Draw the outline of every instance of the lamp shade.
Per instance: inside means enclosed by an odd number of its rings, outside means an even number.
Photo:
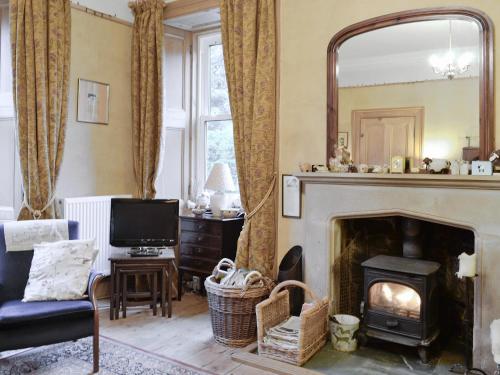
[[[219,192],[234,191],[235,187],[228,164],[227,163],[215,163],[209,175],[205,185],[205,189]]]

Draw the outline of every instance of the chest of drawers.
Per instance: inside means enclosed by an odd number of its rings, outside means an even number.
[[[212,273],[213,269],[221,258],[235,259],[238,238],[242,228],[244,220],[243,218],[225,219],[218,219],[205,215],[203,216],[180,216],[180,251],[178,281],[178,290],[182,290],[183,273],[187,272],[204,278]]]

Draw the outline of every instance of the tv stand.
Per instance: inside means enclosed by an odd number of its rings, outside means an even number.
[[[162,254],[162,251],[166,248],[162,247],[132,247],[129,252],[130,256],[135,257],[143,257],[158,256]]]

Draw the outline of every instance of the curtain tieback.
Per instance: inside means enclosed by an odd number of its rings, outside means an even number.
[[[275,183],[276,179],[276,173],[273,173],[273,178],[267,191],[264,197],[258,205],[249,213],[245,215],[245,221],[249,221],[262,207],[270,196],[274,188]]]
[[[38,210],[33,209],[33,208],[27,201],[27,196],[25,193],[22,205],[26,207],[33,217],[34,220],[38,220],[42,216],[43,212],[51,206],[54,201],[56,196],[54,192],[48,202],[42,209]]]

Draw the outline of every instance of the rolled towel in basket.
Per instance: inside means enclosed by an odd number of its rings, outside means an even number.
[[[492,353],[494,357],[494,361],[498,364],[500,364],[500,319],[492,322],[490,327],[491,331]]]

